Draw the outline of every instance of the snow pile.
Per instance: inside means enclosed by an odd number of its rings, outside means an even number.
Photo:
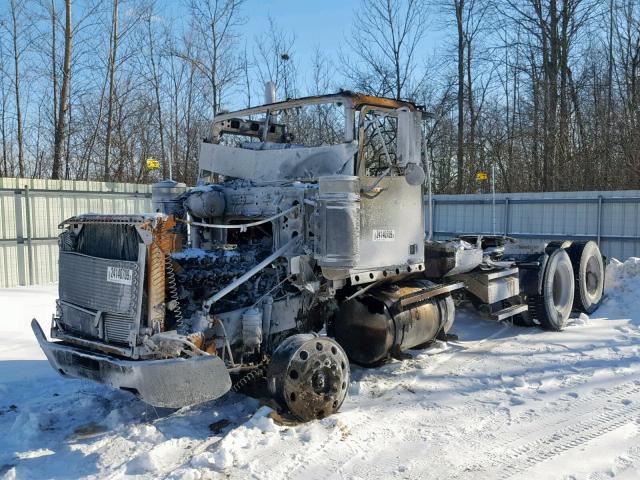
[[[180,465],[184,457],[188,455],[188,450],[190,447],[190,440],[187,438],[179,438],[165,441],[156,445],[148,451],[141,454],[129,463],[127,469],[127,473],[137,475],[147,472],[153,472],[170,470]]]
[[[614,288],[618,288],[622,286],[631,284],[640,285],[640,258],[636,257],[631,257],[622,262],[614,258],[612,258],[609,262],[606,269],[606,285],[608,289]]]
[[[197,457],[193,460],[198,463],[206,462],[207,465],[220,470],[228,469],[233,466],[243,466],[255,448],[259,445],[267,445],[276,437],[272,434],[278,434],[279,428],[268,415],[273,411],[268,407],[261,407],[245,424],[233,430],[227,435],[223,439],[214,453],[207,452],[204,457]]]
[[[636,257],[632,257],[623,262],[612,258],[606,268],[605,283],[605,297],[601,306],[597,313],[607,312],[607,316],[625,316],[632,317],[640,311],[640,258]],[[640,325],[640,319],[636,319],[635,323]]]

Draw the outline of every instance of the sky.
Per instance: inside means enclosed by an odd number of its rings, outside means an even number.
[[[324,50],[333,57],[334,53],[338,51],[345,38],[350,32],[354,11],[359,4],[360,0],[248,0],[245,6],[246,17],[247,23],[242,27],[242,31],[250,45],[268,30],[268,16],[272,17],[283,31],[295,33],[295,45],[293,54],[300,76],[303,83],[307,73],[311,68],[311,59],[316,48]]]
[[[317,46],[333,51],[337,50],[351,27],[353,12],[359,4],[359,0],[248,0],[245,9],[247,17],[247,22],[243,29],[248,37],[259,37],[268,26],[268,16],[272,16],[283,30],[292,31],[296,33],[296,49],[301,57],[310,56]]]
[[[244,10],[247,22],[241,29],[250,46],[255,37],[259,38],[268,28],[268,17],[271,16],[282,30],[295,33],[295,58],[302,83],[311,68],[311,59],[317,47],[324,50],[334,59],[336,53],[350,35],[355,11],[361,6],[361,0],[247,0]],[[438,49],[442,50],[445,32],[432,23],[422,43],[421,57],[425,59]]]

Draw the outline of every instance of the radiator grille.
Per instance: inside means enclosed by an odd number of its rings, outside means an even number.
[[[115,314],[106,314],[104,317],[105,341],[111,343],[117,343],[128,344],[130,331],[134,323],[132,319],[128,317]]]
[[[141,280],[140,267],[137,262],[99,258],[73,252],[60,251],[60,273],[59,292],[62,315],[61,322],[66,329],[82,336],[116,344],[128,345],[130,341],[130,334],[139,315],[138,308]],[[121,274],[113,274],[114,269]],[[122,271],[128,272],[123,276]]]
[[[139,267],[138,263],[126,261],[105,259],[71,252],[60,252],[59,263],[59,292],[61,300],[76,305],[94,310],[130,316],[134,316],[138,304]],[[117,283],[107,280],[110,268],[123,269],[133,272],[129,284]]]

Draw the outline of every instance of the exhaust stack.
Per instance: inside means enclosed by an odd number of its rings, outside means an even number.
[[[269,81],[265,83],[265,104],[271,104],[276,102],[276,86],[274,82],[270,81]]]

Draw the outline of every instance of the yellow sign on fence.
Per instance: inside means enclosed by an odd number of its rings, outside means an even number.
[[[150,170],[155,170],[160,168],[160,163],[159,161],[152,158],[150,158],[146,160],[146,167]]]
[[[481,172],[477,172],[476,176],[476,180],[479,181],[484,181],[488,180],[488,176],[487,172],[479,171]]]

